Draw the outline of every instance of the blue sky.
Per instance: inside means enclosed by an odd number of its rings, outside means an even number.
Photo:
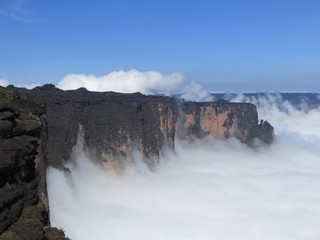
[[[51,0],[0,0],[0,78],[5,79],[14,84],[52,83],[56,84],[68,74],[92,74],[99,76],[121,69],[127,71],[134,68],[140,71],[156,70],[165,73],[180,72],[187,78],[200,84],[209,91],[320,91],[320,0],[296,0],[216,1],[172,1],[132,1],[121,0],[93,1],[69,0],[65,1]]]

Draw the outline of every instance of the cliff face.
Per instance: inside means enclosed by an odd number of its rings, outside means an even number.
[[[147,163],[151,166],[159,160],[162,145],[167,145],[173,148],[175,135],[177,118],[177,104],[175,100],[168,97],[146,96],[139,93],[133,94],[106,93],[90,92],[84,89],[80,89],[76,91],[62,91],[51,85],[46,86],[37,88],[31,91],[26,91],[20,90],[36,101],[47,105],[48,139],[48,147],[47,154],[49,165],[61,168],[64,161],[69,160],[74,150],[78,137],[93,153],[92,157],[100,161],[107,167],[120,167],[123,162],[130,161],[134,149],[141,153]]]
[[[159,161],[160,150],[162,145],[167,144],[172,147],[174,143],[176,115],[176,102],[169,98],[148,97],[138,94],[126,96],[115,94],[110,94],[105,96],[98,102],[94,102],[95,94],[90,93],[88,106],[80,103],[75,103],[81,111],[79,115],[79,121],[74,122],[76,127],[79,123],[83,132],[85,144],[91,149],[95,148],[96,152],[96,158],[102,158],[106,167],[114,167],[121,163],[118,159],[130,161],[134,149],[140,152],[147,162],[151,165],[155,162]]]
[[[44,225],[48,225],[48,202],[46,188],[46,178],[45,147],[47,138],[45,128],[45,113],[44,108],[28,100],[24,96],[4,88],[0,87],[0,239],[35,240],[45,239]]]
[[[62,231],[49,227],[49,209],[46,188],[46,168],[48,164],[63,169],[63,162],[72,158],[78,140],[90,149],[93,158],[100,162],[107,168],[121,168],[122,163],[130,161],[134,150],[138,151],[150,167],[158,162],[164,145],[173,149],[176,136],[182,139],[200,138],[209,135],[220,139],[234,137],[244,142],[250,143],[253,139],[258,138],[265,142],[270,143],[273,138],[273,127],[266,121],[262,121],[258,124],[257,110],[254,105],[246,103],[230,103],[226,101],[221,101],[205,103],[189,102],[178,102],[170,97],[152,96],[146,96],[139,93],[131,94],[122,94],[110,92],[104,93],[89,92],[84,89],[73,91],[63,91],[55,88],[52,84],[30,90],[11,87],[7,89],[0,87],[0,240],[5,239],[37,240],[44,239],[66,239]],[[10,88],[21,92],[10,90]]]
[[[219,100],[215,102],[183,102],[181,105],[182,111],[180,115],[181,122],[178,126],[178,138],[185,139],[200,138],[207,135],[215,137],[219,139],[234,137],[242,141],[250,144],[253,139],[257,138],[266,143],[271,143],[274,137],[273,128],[267,121],[258,124],[258,116],[256,106],[249,103],[233,103],[223,100]]]
[[[63,162],[69,159],[79,138],[93,153],[92,157],[103,163],[105,167],[121,168],[122,163],[130,160],[135,148],[150,166],[158,162],[162,147],[167,146],[173,149],[176,135],[181,139],[188,139],[210,135],[219,138],[235,137],[244,142],[248,142],[256,137],[267,142],[273,138],[273,127],[266,122],[263,126],[258,124],[257,111],[255,105],[244,103],[231,103],[224,101],[206,103],[188,102],[178,102],[170,97],[152,96],[146,96],[139,93],[131,94],[122,94],[110,92],[90,92],[85,89],[80,89],[72,91],[63,91],[56,88],[52,85],[47,85],[30,90],[18,89],[36,101],[47,105],[48,139],[48,147],[47,154],[49,165],[62,168]]]
[[[202,137],[207,135],[211,135],[220,139],[224,138],[235,137],[242,141],[246,141],[253,129],[257,126],[258,118],[256,107],[252,104],[242,103],[233,103],[219,100],[221,101],[207,103],[187,102],[182,104],[182,123],[179,129],[178,137],[188,139],[192,137]]]

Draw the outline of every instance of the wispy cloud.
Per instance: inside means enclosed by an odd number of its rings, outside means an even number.
[[[0,15],[2,15],[11,18],[12,20],[29,23],[33,23],[37,22],[42,21],[42,19],[36,18],[33,17],[29,9],[27,8],[28,2],[27,0],[14,0],[9,2],[11,3],[4,6],[4,7],[0,9]]]
[[[25,88],[30,89],[31,89],[37,86],[38,86],[42,85],[38,83],[32,83],[18,82],[14,82],[14,86],[17,87]],[[8,76],[5,74],[0,74],[0,86],[6,87],[7,86],[13,84],[13,82],[9,81]]]

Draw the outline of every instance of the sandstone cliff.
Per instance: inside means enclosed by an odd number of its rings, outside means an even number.
[[[110,92],[106,93],[90,92],[84,89],[80,89],[75,91],[62,91],[56,88],[52,85],[46,85],[30,91],[24,91],[29,97],[33,97],[35,101],[42,103],[47,105],[48,137],[48,148],[47,155],[49,164],[56,167],[61,168],[64,161],[69,160],[73,152],[73,147],[76,145],[79,134],[84,136],[83,140],[85,145],[94,151],[94,158],[98,159],[104,162],[106,167],[115,166],[119,167],[123,162],[119,160],[130,160],[133,149],[138,150],[150,165],[158,161],[162,145],[166,144],[173,147],[175,135],[175,126],[177,119],[177,104],[175,100],[168,97],[146,96],[139,93],[131,94],[123,94]]]
[[[12,87],[0,89],[0,239],[66,239],[63,232],[49,226],[49,209],[46,188],[46,167],[50,165],[60,168],[64,168],[63,162],[71,159],[78,139],[91,150],[92,158],[97,160],[106,167],[121,168],[121,164],[131,160],[134,149],[138,151],[151,168],[159,159],[164,146],[174,149],[175,138],[186,139],[200,138],[209,135],[220,139],[234,137],[249,144],[255,137],[269,144],[273,138],[273,128],[267,121],[261,121],[259,125],[256,106],[246,103],[232,103],[225,101],[209,102],[181,102],[169,97],[143,95],[139,93],[131,94],[124,94],[109,92],[102,93],[90,92],[85,89],[80,89],[73,91],[63,91],[51,85],[45,85],[31,90],[21,89]]]
[[[46,228],[47,234],[44,227],[49,224],[48,215],[48,202],[46,188],[46,163],[45,159],[46,153],[46,141],[47,137],[45,129],[46,129],[45,114],[44,108],[26,99],[26,97],[7,89],[0,87],[0,239],[35,240],[49,239],[53,232],[58,233],[57,229]]]
[[[267,122],[262,122],[258,125],[258,116],[256,106],[249,103],[233,103],[223,100],[219,100],[215,102],[185,102],[181,103],[181,115],[180,113],[181,122],[178,126],[178,137],[182,139],[199,138],[209,135],[220,139],[233,137],[237,138],[243,142],[249,142],[254,138],[258,138],[264,142],[271,143],[274,136],[273,131],[273,127]]]
[[[254,105],[246,103],[231,103],[224,101],[206,103],[188,102],[179,102],[172,98],[160,96],[147,96],[139,93],[129,94],[123,94],[111,92],[90,92],[83,88],[71,91],[63,91],[54,87],[54,85],[45,85],[32,90],[18,89],[36,101],[47,105],[48,137],[47,155],[49,164],[59,168],[63,168],[63,162],[70,159],[79,135],[81,140],[93,153],[92,157],[97,159],[107,167],[119,168],[123,162],[131,159],[132,152],[135,148],[150,166],[159,161],[163,145],[173,149],[176,135],[181,139],[188,139],[210,135],[219,138],[235,137],[244,142],[249,142],[256,137],[266,142],[271,142],[273,135],[273,127],[265,121],[262,125],[258,123],[257,109]]]

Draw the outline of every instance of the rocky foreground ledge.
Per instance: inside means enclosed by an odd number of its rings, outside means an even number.
[[[66,239],[63,232],[49,226],[49,210],[46,186],[46,146],[47,142],[45,112],[45,108],[40,106],[29,100],[24,96],[11,90],[0,87],[0,240],[39,240]]]

